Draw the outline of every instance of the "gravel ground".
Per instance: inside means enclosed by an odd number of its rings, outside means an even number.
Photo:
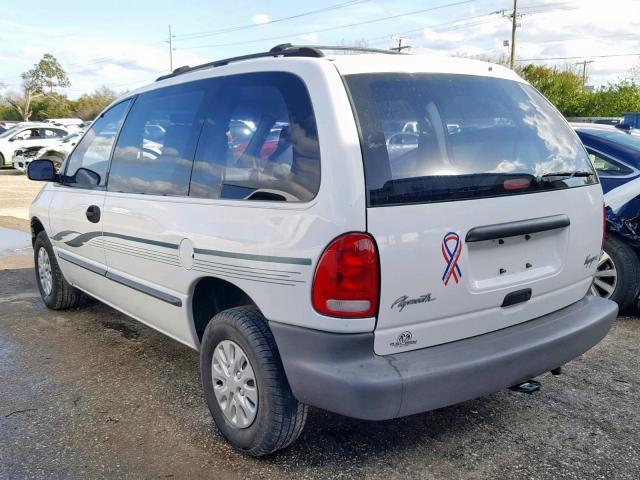
[[[13,169],[4,168],[0,170],[0,217],[13,217],[16,219],[28,219],[28,208],[32,200],[42,187],[43,183],[29,181],[26,176]]]
[[[609,336],[591,351],[566,366],[562,376],[542,375],[542,389],[531,395],[505,391],[445,409],[387,422],[363,422],[312,409],[304,433],[291,448],[258,461],[235,452],[216,431],[200,391],[197,353],[99,303],[66,312],[48,311],[38,297],[29,249],[0,254],[0,478],[251,478],[284,479],[290,478],[479,479],[638,478],[640,473],[640,424],[638,398],[640,378],[640,319],[621,316]],[[4,181],[22,182],[2,171],[0,177],[0,215],[4,214],[3,192],[15,190]],[[0,226],[25,229],[26,221],[0,217]],[[14,208],[25,209],[23,195],[14,194]]]

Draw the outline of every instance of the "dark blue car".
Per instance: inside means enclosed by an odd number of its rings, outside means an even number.
[[[640,289],[640,261],[638,255],[640,251],[640,189],[638,194],[630,197],[628,201],[614,210],[607,208],[607,236],[597,273],[592,288],[592,293],[614,300],[619,304],[621,310],[628,307],[637,299]],[[610,126],[590,124],[573,124],[574,128],[584,145],[594,166],[597,170],[606,199],[612,191],[640,177],[640,131],[624,130]]]

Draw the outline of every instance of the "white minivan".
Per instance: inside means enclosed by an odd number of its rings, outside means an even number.
[[[56,174],[50,160],[35,160],[29,166],[29,178],[48,182],[31,206],[31,222],[38,285],[45,305],[56,310],[77,305],[85,293],[199,351],[202,383],[207,403],[220,432],[236,447],[252,455],[263,455],[290,445],[301,434],[309,405],[355,418],[374,420],[392,419],[450,405],[516,385],[561,366],[594,346],[607,334],[618,312],[614,302],[588,295],[603,241],[603,196],[598,179],[577,136],[546,99],[509,69],[474,60],[377,53],[325,56],[321,48],[284,45],[267,52],[180,69],[118,99],[99,116]],[[416,141],[391,152],[388,139],[415,123]]]

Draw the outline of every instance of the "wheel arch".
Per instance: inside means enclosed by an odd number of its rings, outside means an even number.
[[[206,327],[212,318],[219,312],[235,307],[246,305],[253,305],[259,308],[255,302],[247,292],[233,283],[218,277],[206,276],[197,280],[193,286],[190,305],[193,328],[200,342]]]
[[[38,218],[38,217],[35,216],[31,218],[30,223],[31,237],[31,241],[32,247],[35,243],[35,240],[38,234],[42,231],[46,231],[43,224]]]

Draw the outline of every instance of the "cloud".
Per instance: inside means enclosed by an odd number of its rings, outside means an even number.
[[[267,14],[257,14],[252,17],[251,21],[255,24],[263,24],[269,22],[270,18]]]
[[[318,36],[316,33],[310,33],[306,34],[300,35],[300,39],[301,38],[304,40],[311,42],[317,42],[319,37]]]
[[[520,27],[517,32],[517,59],[527,61],[540,58],[550,60],[532,60],[531,63],[577,68],[576,63],[593,55],[594,63],[589,64],[587,68],[589,83],[597,86],[625,78],[630,68],[640,60],[640,56],[606,57],[597,58],[597,56],[636,52],[640,51],[637,33],[640,28],[640,2],[629,0],[616,0],[615,7],[605,8],[600,0],[574,0],[559,4],[554,0],[545,0],[536,3],[536,7],[524,8]],[[507,55],[509,49],[501,43],[511,38],[510,22],[499,14],[491,14],[438,27],[424,28],[421,34],[416,34],[408,39],[413,48],[411,53],[435,53],[470,56],[475,55],[497,59]],[[585,58],[551,60],[548,58],[581,56]],[[445,23],[446,17],[443,22],[425,22],[429,24]]]

